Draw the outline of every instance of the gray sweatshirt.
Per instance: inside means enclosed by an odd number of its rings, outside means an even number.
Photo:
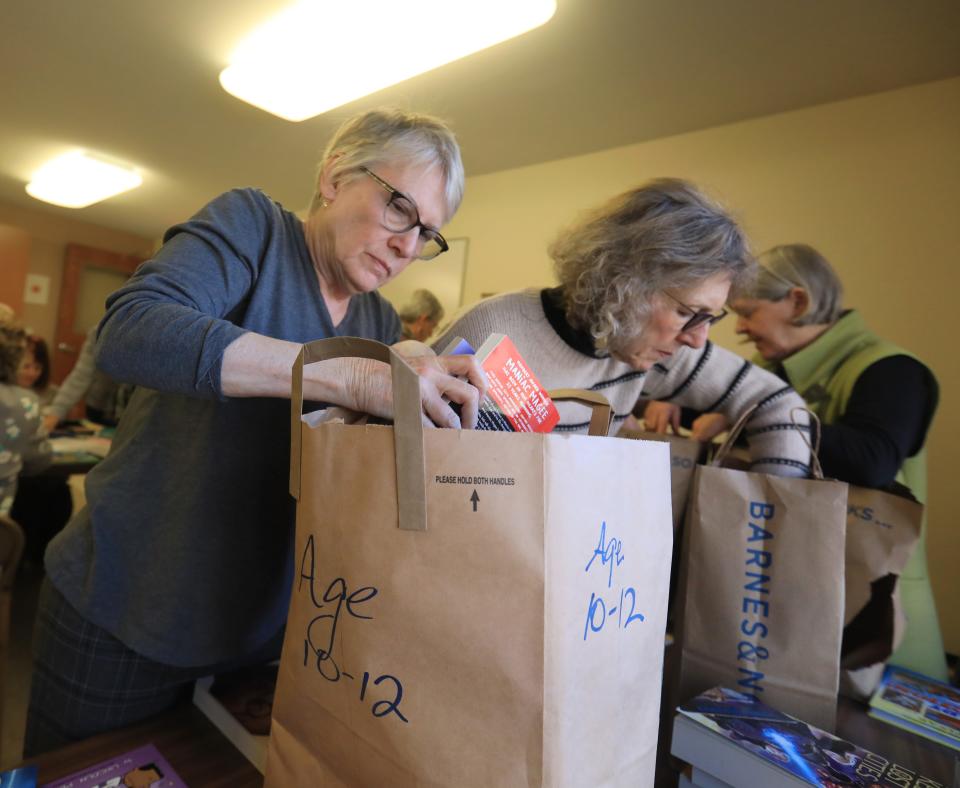
[[[207,665],[250,654],[283,627],[291,588],[294,503],[288,492],[289,442],[289,400],[262,398],[226,398],[221,391],[220,370],[225,347],[248,330],[297,343],[332,336],[363,336],[392,344],[400,338],[400,322],[391,306],[375,292],[354,297],[341,324],[334,328],[323,300],[299,219],[257,190],[234,190],[215,199],[192,219],[169,230],[156,257],[144,264],[126,285],[110,297],[97,342],[97,365],[113,378],[137,386],[120,423],[109,456],[87,475],[87,505],[49,546],[45,561],[50,580],[81,614],[137,652],[159,662],[183,666]]]

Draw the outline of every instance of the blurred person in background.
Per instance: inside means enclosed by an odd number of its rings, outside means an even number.
[[[51,462],[51,450],[41,426],[39,400],[34,392],[18,384],[18,373],[27,345],[27,333],[16,326],[10,317],[10,322],[0,322],[0,514],[9,515],[16,494],[21,473],[37,473]]]
[[[78,402],[84,401],[84,417],[103,426],[112,427],[116,425],[132,392],[133,386],[122,385],[96,368],[95,355],[97,325],[93,325],[89,330],[73,368],[43,410],[44,427],[50,432],[62,421],[66,419],[69,413]]]
[[[57,393],[58,387],[50,382],[51,369],[48,347],[44,338],[28,333],[26,340],[26,345],[17,374],[17,385],[31,390],[37,395],[42,409],[48,405]]]
[[[52,537],[61,530],[68,521],[72,512],[72,499],[66,475],[35,475],[27,474],[22,476],[9,514],[22,526],[26,539],[24,557],[27,561],[37,564],[41,563],[44,550]],[[42,415],[50,408],[50,404],[58,395],[58,387],[50,383],[51,370],[47,343],[40,337],[28,333],[25,347],[17,373],[17,384],[37,395]],[[49,433],[53,427],[45,417],[41,419],[43,433]]]
[[[409,300],[398,312],[402,325],[403,338],[424,342],[433,334],[444,315],[443,306],[433,293],[425,289],[419,289],[414,291]]]

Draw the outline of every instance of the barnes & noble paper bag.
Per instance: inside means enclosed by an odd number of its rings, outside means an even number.
[[[771,706],[829,731],[834,729],[844,600],[844,543],[847,485],[836,482],[782,477],[702,465],[696,471],[685,530],[680,700],[685,700],[718,684],[752,694]]]
[[[597,437],[421,429],[417,378],[401,360],[377,343],[353,339],[312,343],[303,349],[301,363],[339,355],[359,355],[392,362],[398,426],[307,425],[300,419],[298,393],[294,395],[292,487],[298,498],[293,592],[273,712],[267,786],[632,786],[653,784],[657,738],[671,536],[667,449],[662,445]]]
[[[907,624],[900,599],[899,578],[920,538],[924,507],[914,499],[908,489],[899,485],[893,490],[877,490],[850,485],[848,490],[847,527],[845,558],[845,611],[841,661],[841,692],[862,701],[870,697],[882,677],[885,661],[902,642]]]

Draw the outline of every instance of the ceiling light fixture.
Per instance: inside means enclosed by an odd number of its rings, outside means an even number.
[[[33,198],[64,207],[82,208],[142,185],[142,177],[133,169],[113,163],[80,151],[75,151],[56,158],[43,165],[34,175],[26,190]]]
[[[555,12],[557,0],[304,0],[268,20],[239,45],[228,67],[220,73],[220,83],[228,93],[259,108],[290,121],[303,120],[521,34],[547,22]]]

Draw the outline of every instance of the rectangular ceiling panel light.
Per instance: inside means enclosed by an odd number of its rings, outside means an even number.
[[[289,121],[300,121],[519,35],[547,22],[555,13],[557,0],[303,0],[266,22],[239,45],[228,67],[219,74],[222,87],[233,96]]]
[[[142,185],[142,176],[132,169],[118,165],[79,151],[74,151],[47,162],[34,175],[26,190],[33,198],[64,207],[82,208]]]

